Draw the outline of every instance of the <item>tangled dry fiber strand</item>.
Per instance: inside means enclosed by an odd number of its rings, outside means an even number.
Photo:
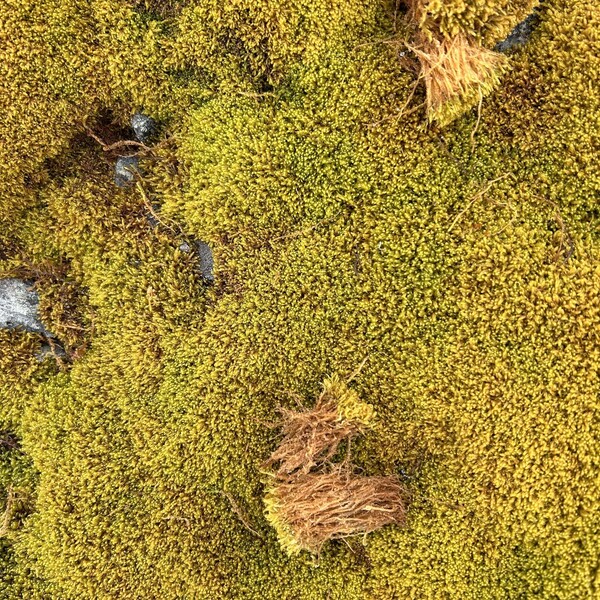
[[[395,476],[362,476],[354,474],[347,455],[343,465],[327,465],[343,440],[348,442],[372,423],[374,416],[373,407],[360,401],[357,393],[335,375],[325,380],[322,391],[313,409],[299,412],[284,410],[283,439],[264,466],[279,464],[265,498],[267,520],[277,531],[280,544],[291,556],[303,550],[318,552],[326,541],[370,532],[390,523],[402,523],[405,518],[405,491]]]
[[[296,411],[283,409],[282,429],[283,439],[278,447],[263,465],[268,468],[280,463],[276,475],[283,478],[291,474],[306,474],[319,463],[323,463],[333,457],[341,442],[359,433],[372,421],[374,414],[372,407],[360,401],[356,392],[351,389],[335,375],[324,382],[323,389],[314,408],[310,410]]]
[[[500,54],[482,47],[479,43],[460,34],[451,39],[428,39],[423,35],[417,34],[415,46],[409,46],[419,59],[421,70],[420,78],[424,80],[426,88],[426,102],[429,121],[436,121],[443,125],[449,123],[467,109],[492,91],[499,82],[501,74],[506,64],[506,58]]]
[[[291,556],[305,550],[317,553],[328,540],[369,533],[391,523],[403,524],[406,517],[405,490],[396,476],[362,476],[354,474],[346,467],[335,467],[331,472],[302,474],[288,482],[279,482],[269,490],[265,500],[267,518],[278,533],[280,543]]]

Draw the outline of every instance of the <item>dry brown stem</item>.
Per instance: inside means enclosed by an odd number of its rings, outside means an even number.
[[[277,483],[272,489],[267,504],[271,510],[271,520],[279,531],[281,540],[288,543],[288,551],[306,550],[318,552],[326,541],[361,534],[366,534],[391,523],[404,523],[406,516],[405,499],[407,493],[396,476],[360,476],[341,466],[330,472],[322,473],[311,473],[296,477],[293,481]]]
[[[498,73],[505,61],[505,57],[484,47],[463,35],[459,35],[451,39],[429,39],[421,34],[417,34],[414,45],[409,46],[419,60],[421,67],[420,79],[425,81],[427,110],[429,115],[434,115],[450,102],[478,100],[494,86],[498,79]],[[450,114],[458,111],[458,107],[450,107]]]
[[[14,506],[17,498],[15,493],[12,487],[8,487],[4,513],[0,519],[0,538],[5,537],[9,533],[10,527],[10,522],[14,512]]]
[[[87,117],[83,121],[83,126],[86,131],[88,136],[95,140],[102,148],[103,152],[110,152],[125,147],[135,147],[141,149],[133,155],[148,153],[152,153],[153,149],[142,143],[134,140],[121,140],[108,145],[104,140],[94,133],[94,131],[87,125]]]
[[[277,448],[263,466],[269,468],[278,463],[277,477],[284,478],[292,474],[306,474],[314,467],[333,458],[341,442],[361,433],[364,427],[360,420],[344,417],[340,414],[339,395],[350,394],[344,383],[338,382],[331,385],[326,384],[313,409],[298,411],[282,409],[282,427],[283,439]]]
[[[408,21],[418,26],[422,23],[427,14],[427,8],[428,0],[404,0],[404,4],[408,7],[408,11],[407,16]]]
[[[446,233],[450,233],[454,227],[466,212],[479,200],[490,190],[495,183],[509,176],[511,174],[504,174],[488,182],[485,187],[474,195],[471,199],[466,207],[460,212],[456,215]]]
[[[575,245],[562,216],[559,205],[555,202],[544,197],[536,196],[535,197],[551,206],[554,210],[554,218],[560,230],[555,233],[557,248],[553,258],[555,262],[559,260],[561,256],[566,263],[571,258],[575,251]]]
[[[251,526],[250,521],[248,517],[244,512],[236,501],[231,494],[221,489],[221,493],[229,502],[233,511],[237,516],[245,527],[253,534],[263,540],[263,536],[255,529]]]

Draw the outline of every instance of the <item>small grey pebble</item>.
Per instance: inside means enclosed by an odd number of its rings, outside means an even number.
[[[495,46],[494,50],[504,53],[514,48],[518,48],[526,44],[538,23],[539,19],[537,12],[534,12],[528,16],[521,22],[517,24],[507,37],[506,39],[500,42]]]
[[[118,157],[115,168],[115,184],[119,187],[126,187],[132,184],[135,179],[135,173],[138,172],[139,165],[139,161],[138,157],[132,156],[127,157]]]
[[[14,278],[10,278],[0,280],[0,328],[11,329],[20,329],[49,336],[52,336],[46,329],[40,320],[38,312],[39,306],[39,297],[36,291],[32,287],[32,285],[22,280]]]
[[[198,269],[201,275],[207,282],[214,282],[214,275],[213,271],[214,267],[214,262],[212,250],[206,242],[192,239],[190,242],[186,241],[182,242],[179,246],[179,250],[185,253],[191,253],[194,249],[198,257]]]
[[[213,275],[214,263],[213,254],[208,244],[202,241],[198,241],[197,246],[199,258],[199,269],[202,276],[207,282],[214,282],[214,273]]]
[[[145,143],[151,140],[156,134],[158,130],[158,126],[155,120],[141,113],[135,113],[131,120],[131,126],[138,141]]]

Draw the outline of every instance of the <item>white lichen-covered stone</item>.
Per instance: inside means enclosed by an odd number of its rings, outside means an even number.
[[[50,335],[40,320],[38,312],[39,306],[39,298],[37,293],[30,284],[22,280],[15,278],[8,278],[6,279],[0,279],[0,328],[11,329],[15,329],[20,328],[29,331],[46,335]]]

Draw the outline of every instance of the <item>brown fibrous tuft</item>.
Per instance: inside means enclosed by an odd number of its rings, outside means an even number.
[[[372,417],[372,407],[359,401],[357,395],[335,376],[325,381],[323,389],[314,407],[310,410],[296,411],[282,408],[282,430],[283,438],[278,447],[263,465],[267,469],[279,463],[276,475],[283,478],[292,474],[306,474],[314,467],[329,460],[335,455],[340,443],[362,432]]]
[[[497,84],[506,62],[506,57],[484,47],[463,35],[459,35],[451,39],[429,39],[422,35],[417,35],[414,45],[409,46],[418,58],[421,70],[420,77],[425,82],[427,111],[430,119],[443,123],[451,121],[464,110],[490,92]]]
[[[403,524],[406,518],[406,491],[396,476],[369,476],[357,475],[342,465],[328,472],[303,474],[288,482],[280,482],[271,488],[266,500],[268,518],[278,531],[281,543],[291,555],[302,550],[319,552],[324,543],[329,540],[369,533],[389,524]]]

